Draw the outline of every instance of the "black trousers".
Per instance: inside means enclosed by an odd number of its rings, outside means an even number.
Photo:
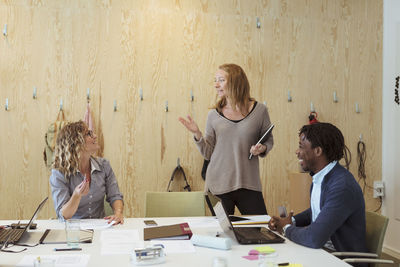
[[[221,200],[224,207],[229,215],[234,214],[235,205],[237,207],[242,215],[262,215],[267,214],[267,211],[262,193],[262,192],[245,189],[239,189],[228,193],[217,195]]]

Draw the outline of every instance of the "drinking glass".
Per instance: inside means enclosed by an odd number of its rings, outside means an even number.
[[[74,248],[79,247],[80,235],[80,220],[78,219],[70,219],[65,221],[66,237],[67,242],[68,246]]]
[[[274,253],[264,254],[260,254],[259,257],[258,266],[261,267],[277,267],[277,254],[275,251]]]

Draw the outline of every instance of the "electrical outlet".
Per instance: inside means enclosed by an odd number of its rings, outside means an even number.
[[[374,181],[374,185],[373,198],[383,197],[384,195],[384,182],[382,181]]]

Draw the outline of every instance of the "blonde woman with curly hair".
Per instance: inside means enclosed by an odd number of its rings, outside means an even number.
[[[79,121],[68,124],[62,128],[57,137],[55,152],[55,158],[50,178],[50,182],[55,209],[58,217],[63,220],[74,218],[80,219],[103,218],[107,219],[109,223],[114,222],[114,224],[123,223],[124,219],[123,214],[123,196],[120,191],[113,171],[108,160],[101,158],[93,157],[99,148],[97,141],[97,137],[87,126],[83,121]],[[104,196],[111,205],[115,214],[105,217],[104,202]]]
[[[205,190],[210,192],[219,197],[228,213],[233,214],[236,206],[242,214],[267,214],[265,202],[263,197],[259,171],[259,157],[264,157],[273,147],[273,137],[271,133],[264,143],[255,145],[271,124],[267,107],[250,96],[250,86],[246,75],[242,68],[235,64],[224,64],[219,67],[215,74],[215,87],[218,99],[213,109],[209,111],[204,136],[195,121],[189,116],[178,119],[194,136],[195,142],[204,159],[210,160],[206,174]],[[253,158],[249,160],[249,153],[253,154]]]

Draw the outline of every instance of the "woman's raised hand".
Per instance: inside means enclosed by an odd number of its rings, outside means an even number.
[[[87,179],[85,179],[74,189],[74,193],[78,195],[79,196],[83,196],[88,194],[89,192],[90,187],[89,185],[89,181],[88,183]]]
[[[193,133],[197,141],[198,140],[200,139],[202,135],[197,124],[192,118],[192,117],[188,115],[187,118],[188,120],[183,119],[185,118],[179,117],[179,121],[191,132]]]

